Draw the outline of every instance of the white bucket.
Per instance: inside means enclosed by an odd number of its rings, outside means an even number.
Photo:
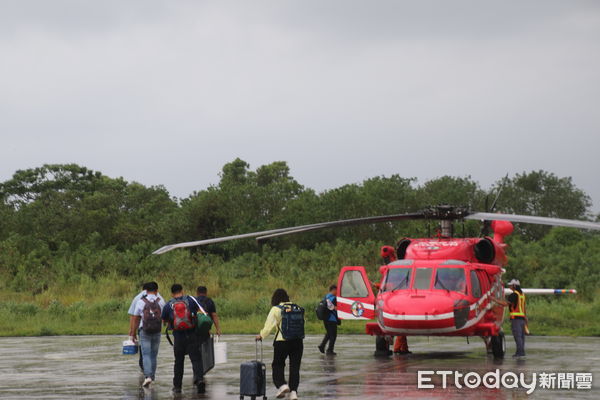
[[[215,336],[214,349],[214,358],[215,364],[219,364],[226,363],[227,361],[227,344],[228,343],[219,341],[219,336]]]

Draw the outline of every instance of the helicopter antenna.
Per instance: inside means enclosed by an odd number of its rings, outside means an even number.
[[[503,179],[501,185],[498,190],[498,192],[495,198],[489,211],[493,213],[496,207],[496,205],[505,186],[508,179],[508,172],[505,177]]]
[[[505,185],[508,179],[508,172],[504,178],[503,178],[499,187],[495,198],[490,208],[488,210],[488,202],[489,194],[485,199],[485,207],[488,213],[493,213],[496,207],[496,205],[499,199]],[[482,236],[488,236],[490,232],[491,224],[491,220],[484,220],[481,233]]]

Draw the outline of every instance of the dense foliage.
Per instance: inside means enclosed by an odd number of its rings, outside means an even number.
[[[486,210],[501,186],[503,190],[496,207],[497,211],[590,220],[590,199],[567,178],[560,178],[549,172],[534,171],[500,179],[488,193],[469,177],[442,176],[419,185],[414,178],[380,176],[318,193],[294,180],[285,162],[279,161],[252,170],[246,161],[236,159],[223,167],[218,184],[198,191],[183,199],[172,198],[164,187],[148,187],[119,178],[113,178],[77,165],[48,165],[15,173],[12,179],[0,184],[0,311],[10,308],[15,299],[74,315],[85,314],[83,302],[93,296],[96,307],[106,307],[122,313],[127,300],[145,280],[157,280],[164,287],[178,280],[191,287],[205,283],[219,302],[225,315],[239,316],[259,314],[267,308],[269,292],[279,286],[288,287],[295,297],[310,302],[319,297],[324,288],[335,279],[341,265],[366,265],[376,280],[379,245],[395,243],[401,237],[423,237],[434,231],[437,225],[414,221],[332,229],[277,238],[260,247],[250,239],[152,256],[150,252],[165,244],[340,219],[417,211],[429,205],[444,204],[464,205],[476,210]],[[510,239],[508,276],[520,278],[527,286],[552,287],[577,287],[580,301],[590,301],[597,294],[600,281],[600,235],[573,229],[520,226]],[[469,236],[478,236],[482,227],[474,220],[457,229]],[[35,312],[25,305],[24,314]]]

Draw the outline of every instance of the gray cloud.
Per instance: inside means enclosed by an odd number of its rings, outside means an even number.
[[[8,179],[15,170],[38,166],[47,162],[76,162],[105,173],[148,184],[163,184],[179,198],[218,181],[217,174],[223,164],[239,156],[256,166],[276,160],[288,160],[293,174],[302,184],[321,190],[383,174],[399,173],[424,180],[447,174],[472,177],[487,187],[506,174],[542,168],[573,180],[593,197],[596,209],[600,204],[600,191],[593,173],[600,167],[597,157],[600,117],[596,110],[599,98],[600,42],[600,10],[597,2],[544,1],[485,4],[478,2],[279,2],[4,2],[0,14],[0,138],[0,180]]]

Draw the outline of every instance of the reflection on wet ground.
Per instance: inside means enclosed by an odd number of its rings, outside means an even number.
[[[306,337],[299,392],[300,399],[479,399],[571,398],[592,399],[600,398],[597,382],[591,390],[543,390],[538,388],[529,396],[524,389],[456,388],[452,379],[448,380],[448,388],[443,390],[441,377],[436,375],[430,383],[435,385],[435,389],[417,389],[418,370],[476,372],[481,376],[491,371],[525,373],[526,381],[530,381],[533,373],[592,373],[592,377],[600,380],[600,338],[529,337],[527,344],[528,358],[522,362],[510,358],[513,349],[511,338],[507,337],[508,357],[501,363],[486,355],[481,339],[471,338],[469,345],[464,338],[409,337],[412,354],[381,359],[373,358],[374,338],[364,335],[343,335],[338,338],[335,357],[322,355],[316,348],[321,336]],[[239,364],[255,358],[255,344],[251,335],[230,335],[222,337],[228,344],[228,363],[219,365],[207,375],[207,394],[201,395],[195,394],[192,383],[190,362],[186,361],[183,394],[176,397],[170,394],[173,365],[171,348],[166,340],[162,341],[157,374],[157,381],[151,389],[139,389],[142,377],[137,364],[137,356],[121,355],[122,336],[41,337],[35,338],[0,338],[0,399],[7,399],[190,399],[239,399]],[[264,344],[264,358],[267,365],[268,397],[273,400],[275,393],[270,374],[272,350],[270,341]]]

